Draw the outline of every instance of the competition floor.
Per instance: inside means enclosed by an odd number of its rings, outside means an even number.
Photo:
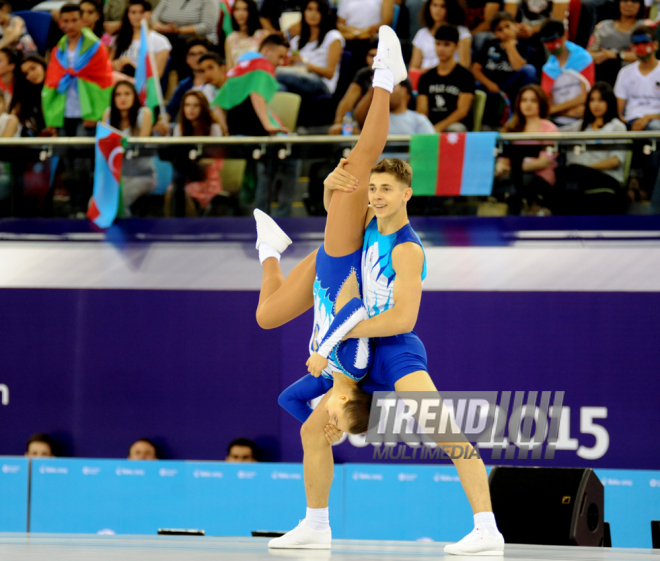
[[[260,561],[274,559],[307,560],[312,561],[320,559],[378,561],[404,561],[418,559],[433,559],[443,556],[443,543],[398,542],[390,541],[334,540],[332,551],[268,550],[265,538],[164,537],[150,536],[111,536],[52,534],[0,534],[0,559],[10,561],[102,561],[109,560],[132,561],[182,561],[215,560]],[[658,561],[660,557],[657,551],[640,549],[592,548],[514,545],[506,545],[504,559],[517,560],[562,561]],[[458,557],[446,556],[456,561],[498,559],[490,557]]]

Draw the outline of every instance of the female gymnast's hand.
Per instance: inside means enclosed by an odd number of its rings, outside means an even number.
[[[324,428],[325,437],[329,444],[332,445],[342,439],[343,432],[339,429],[333,424],[327,424]]]
[[[353,192],[357,189],[358,181],[354,176],[344,169],[345,164],[348,162],[343,157],[336,168],[328,175],[324,181],[324,186],[330,190],[336,190],[349,193]]]
[[[323,357],[315,351],[308,360],[306,364],[308,367],[308,372],[315,377],[319,377],[328,364],[328,359]]]

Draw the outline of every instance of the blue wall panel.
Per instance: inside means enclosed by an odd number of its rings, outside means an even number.
[[[23,457],[1,457],[0,462],[0,532],[27,532],[28,514],[27,506],[28,500],[29,466],[28,460]]]

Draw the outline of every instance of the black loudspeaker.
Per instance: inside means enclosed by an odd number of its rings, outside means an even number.
[[[652,545],[653,549],[660,549],[660,521],[656,520],[651,522],[652,540]]]
[[[507,543],[556,545],[603,546],[605,533],[604,520],[604,487],[592,469],[565,468],[494,467],[490,472],[489,481],[493,509],[498,526]]]

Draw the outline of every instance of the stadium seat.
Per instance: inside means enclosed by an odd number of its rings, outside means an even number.
[[[487,95],[486,93],[480,90],[476,90],[472,105],[473,127],[473,131],[477,132],[481,131],[484,112],[485,110]]]
[[[24,21],[28,32],[35,42],[36,45],[42,55],[46,53],[48,36],[52,21],[52,17],[50,12],[24,10],[15,12],[12,14],[21,17]]]
[[[276,92],[269,104],[270,107],[281,120],[283,125],[292,132],[296,131],[301,102],[301,96],[297,94],[288,92]]]
[[[234,159],[225,159],[221,170],[222,188],[224,192],[235,193],[241,189],[245,173],[246,165],[246,160]]]

